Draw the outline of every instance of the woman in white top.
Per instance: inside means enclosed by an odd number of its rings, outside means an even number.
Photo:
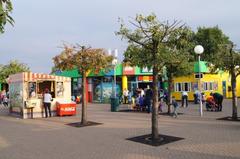
[[[49,89],[46,88],[45,91],[43,98],[43,102],[45,111],[45,116],[47,119],[48,115],[47,109],[49,112],[49,116],[51,117],[52,116],[51,113],[51,105],[52,97],[50,93],[49,94]]]

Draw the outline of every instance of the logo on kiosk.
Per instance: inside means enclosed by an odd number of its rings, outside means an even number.
[[[66,108],[61,108],[62,111],[69,112],[75,111],[75,108],[73,107],[64,107]]]

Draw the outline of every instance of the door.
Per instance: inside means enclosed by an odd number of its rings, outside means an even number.
[[[225,99],[226,97],[226,81],[222,81],[222,85],[223,95]]]

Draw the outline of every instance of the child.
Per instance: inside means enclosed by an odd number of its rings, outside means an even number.
[[[140,109],[140,102],[139,104],[140,100],[139,102],[140,95],[137,95],[136,99],[135,100],[135,109],[138,110]]]
[[[161,97],[159,100],[159,111],[162,112],[163,112],[163,101]]]
[[[172,104],[174,108],[173,115],[173,117],[177,118],[178,113],[177,115],[178,102],[177,104],[175,97],[173,95],[172,100]]]

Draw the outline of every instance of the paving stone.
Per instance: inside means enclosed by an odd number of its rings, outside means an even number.
[[[7,115],[8,110],[0,106],[0,159],[80,159],[227,159],[240,159],[240,153],[239,149],[240,145],[240,126],[239,122],[216,120],[218,118],[231,116],[231,100],[224,100],[224,105],[223,112],[208,112],[204,111],[203,117],[199,117],[198,109],[198,105],[190,104],[188,108],[180,108],[178,112],[184,113],[176,118],[164,115],[159,115],[159,133],[167,135],[180,137],[185,139],[158,147],[154,147],[130,141],[125,139],[132,137],[151,133],[151,114],[145,113],[119,112],[110,112],[110,104],[88,104],[88,120],[104,124],[102,125],[79,128],[71,127],[65,124],[81,121],[80,115],[81,108],[78,104],[78,114],[75,116],[29,119],[20,119],[13,117]],[[119,106],[122,110],[127,108],[127,104]],[[164,111],[167,111],[165,106]]]

